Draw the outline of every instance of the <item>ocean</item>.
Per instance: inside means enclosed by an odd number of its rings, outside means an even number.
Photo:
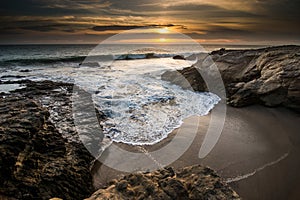
[[[195,92],[183,89],[166,81],[161,80],[161,75],[168,70],[176,70],[191,66],[196,60],[176,60],[171,57],[178,55],[187,56],[202,52],[208,52],[222,48],[235,49],[241,49],[258,48],[258,46],[233,45],[229,46],[219,45],[208,45],[202,46],[191,44],[170,45],[162,44],[132,44],[128,45],[102,44],[97,46],[93,45],[12,45],[0,46],[0,65],[1,81],[12,81],[28,79],[34,81],[50,80],[73,83],[91,94],[96,107],[106,115],[107,119],[101,123],[105,135],[110,137],[112,141],[135,145],[148,145],[157,143],[168,136],[175,128],[179,127],[184,119],[193,115],[206,115],[221,100],[217,95],[207,92]],[[0,87],[0,92],[6,92],[24,86],[15,84],[5,87]]]

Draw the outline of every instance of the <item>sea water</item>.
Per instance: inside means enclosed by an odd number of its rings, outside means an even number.
[[[73,83],[91,94],[96,108],[105,114],[106,120],[101,122],[104,134],[110,137],[113,141],[136,145],[153,144],[158,142],[167,137],[170,132],[181,125],[183,119],[193,115],[205,115],[221,100],[217,95],[207,92],[196,92],[184,89],[165,81],[161,80],[161,75],[168,70],[176,70],[191,66],[196,61],[184,60],[176,60],[171,57],[175,55],[188,56],[200,52],[214,50],[218,46],[211,46],[207,49],[198,47],[194,45],[151,45],[147,46],[131,45],[105,45],[101,46],[87,45],[40,45],[6,46],[0,46],[0,63],[1,81],[10,80],[30,79],[34,81],[47,80],[67,82]]]

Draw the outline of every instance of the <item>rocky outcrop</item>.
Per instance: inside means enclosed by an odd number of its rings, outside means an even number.
[[[67,88],[72,89],[71,84],[64,84],[49,82],[40,82],[36,83],[29,81],[25,81],[28,87],[11,94],[6,94],[0,97],[0,195],[22,199],[49,199],[53,197],[58,197],[64,199],[82,199],[88,197],[93,192],[92,179],[89,169],[89,165],[93,158],[81,143],[71,140],[63,135],[52,122],[56,119],[50,117],[54,109],[61,109],[69,103],[68,100],[62,91]],[[51,98],[56,100],[57,104],[47,102],[53,106],[46,106],[46,101],[51,101]],[[56,117],[65,118],[63,112]],[[60,98],[64,105],[59,104]],[[73,132],[69,131],[70,135]]]
[[[207,91],[207,87],[198,70],[209,71],[208,67],[205,63],[208,58],[212,59],[218,68],[224,83],[227,95],[227,100],[228,104],[237,107],[245,106],[253,104],[262,104],[266,106],[284,106],[300,112],[300,46],[281,46],[279,47],[273,47],[255,50],[228,50],[222,49],[206,55],[200,55],[198,63],[194,66],[175,72],[170,71],[163,74],[161,79],[163,79],[182,86],[184,88],[191,88],[197,91]]]
[[[108,186],[95,192],[88,200],[106,200],[117,199],[115,200],[124,199],[144,199],[167,200],[195,200],[204,199],[202,200],[211,199],[239,199],[239,196],[227,185],[221,181],[220,177],[218,177],[214,171],[208,168],[197,165],[189,167],[185,167],[175,172],[172,168],[166,168],[152,172],[144,173],[138,173],[127,175],[120,179],[111,181]]]
[[[173,59],[178,60],[185,60],[184,56],[180,55],[176,55],[172,57]]]

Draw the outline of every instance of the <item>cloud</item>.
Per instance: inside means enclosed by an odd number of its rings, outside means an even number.
[[[20,29],[27,30],[43,32],[60,31],[71,33],[76,31],[77,28],[77,32],[79,28],[79,27],[74,28],[73,26],[70,26],[58,24],[50,24],[48,25],[29,26],[26,26],[20,27]]]
[[[163,25],[151,24],[149,25],[139,25],[141,26],[135,25],[130,26],[124,25],[116,25],[104,26],[106,25],[100,26],[96,26],[92,27],[92,30],[97,31],[112,31],[110,30],[118,31],[134,29],[141,28],[153,28],[170,27],[179,27],[184,29],[185,27],[181,25],[167,24]]]
[[[0,3],[0,12],[2,16],[7,15],[15,15],[13,16],[20,15],[41,16],[54,15],[54,16],[74,14],[86,15],[89,14],[94,14],[97,10],[99,15],[99,10],[104,9],[110,6],[109,1],[91,0],[85,0],[87,1],[79,0],[21,0],[23,1],[17,0],[2,0]]]
[[[259,0],[257,3],[257,7],[258,7],[261,13],[269,17],[269,18],[281,20],[295,20],[299,22],[300,16],[299,7],[300,9],[300,1],[298,0],[283,0],[285,1],[279,0]]]
[[[243,36],[253,34],[253,32],[249,30],[245,30],[236,28],[231,28],[224,26],[210,26],[206,28],[208,29],[206,30],[199,30],[206,33],[205,34],[205,35],[213,37],[217,36],[221,36],[221,35],[226,37],[230,36],[232,39],[232,37]]]
[[[126,1],[114,0],[2,0],[0,3],[0,34],[6,38],[12,38],[23,33],[27,32],[26,38],[38,34],[42,35],[52,34],[56,34],[60,37],[79,34],[83,37],[102,34],[112,34],[131,29],[149,27],[169,27],[183,33],[193,35],[194,37],[215,39],[222,38],[241,38],[246,41],[251,39],[262,38],[287,39],[299,40],[300,29],[299,25],[300,13],[298,10],[300,6],[300,0],[234,0],[230,1],[216,0],[163,0],[130,0]]]

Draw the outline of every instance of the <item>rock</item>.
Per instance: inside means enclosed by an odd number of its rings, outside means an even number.
[[[184,56],[179,55],[175,55],[174,57],[173,55],[173,59],[184,60],[185,60]]]
[[[162,74],[161,78],[174,84],[179,85],[184,89],[188,89],[196,91],[207,91],[207,87],[200,73],[196,68],[192,66],[193,67],[188,67],[181,70],[175,71],[168,71]]]
[[[121,191],[126,190],[126,189],[128,185],[127,181],[123,180],[121,181],[116,183],[115,186],[117,191]]]
[[[105,187],[95,192],[88,200],[121,199],[145,199],[168,200],[181,200],[188,199],[186,200],[213,199],[239,199],[239,197],[229,186],[222,182],[220,178],[213,170],[199,165],[187,167],[177,170],[176,172],[171,168],[166,168],[152,172],[142,173],[135,173],[127,175],[111,183]]]
[[[33,70],[25,69],[23,70],[18,71],[20,72],[31,72]]]
[[[90,162],[94,159],[81,143],[70,140],[64,136],[50,120],[52,114],[49,113],[49,109],[54,109],[54,107],[43,107],[40,103],[42,98],[47,97],[54,98],[68,104],[68,99],[62,94],[51,90],[66,86],[66,84],[62,84],[50,82],[26,82],[28,87],[0,98],[0,193],[7,197],[19,199],[49,199],[54,197],[64,199],[82,199],[88,197],[93,192],[92,179],[89,168]],[[62,112],[62,119],[67,115]]]
[[[277,47],[272,47],[254,50],[229,50],[221,49],[205,56],[201,55],[197,64],[197,67],[193,66],[177,71],[170,71],[166,72],[162,75],[162,79],[179,85],[186,89],[192,89],[196,91],[207,91],[207,87],[199,72],[209,71],[208,66],[205,65],[205,59],[210,56],[218,68],[224,83],[227,96],[227,101],[229,105],[237,107],[245,106],[253,104],[261,104],[267,106],[284,106],[292,109],[296,111],[300,111],[300,46],[281,46]],[[211,79],[215,78],[211,75]]]
[[[0,77],[3,79],[10,78],[14,78],[18,79],[25,78],[25,76],[17,75],[5,75]]]
[[[153,53],[147,53],[145,58],[148,59],[158,58],[158,56],[157,56]]]

